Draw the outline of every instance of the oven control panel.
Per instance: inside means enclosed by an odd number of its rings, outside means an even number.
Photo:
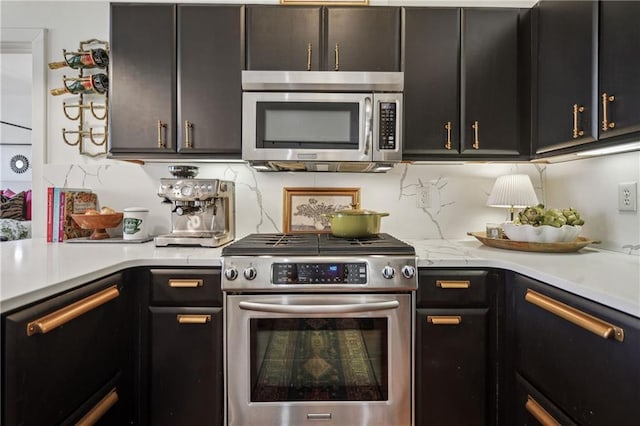
[[[274,263],[272,266],[272,276],[273,284],[358,284],[362,285],[367,283],[367,264],[363,262],[346,263],[338,262],[333,262],[329,263]]]

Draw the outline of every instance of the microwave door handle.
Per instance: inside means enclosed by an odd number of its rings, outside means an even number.
[[[371,97],[366,96],[365,99],[365,141],[364,154],[368,156],[369,154],[369,150],[371,146],[371,142],[373,130],[373,118],[372,101]]]
[[[241,301],[239,304],[240,309],[262,312],[289,314],[345,314],[372,311],[377,311],[395,309],[399,308],[399,303],[397,300],[387,301],[365,303],[328,305],[287,305]]]

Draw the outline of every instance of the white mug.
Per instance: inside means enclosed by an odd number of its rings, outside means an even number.
[[[139,207],[124,208],[124,215],[122,227],[123,231],[123,240],[138,240],[148,238],[149,234],[148,229],[148,209]]]

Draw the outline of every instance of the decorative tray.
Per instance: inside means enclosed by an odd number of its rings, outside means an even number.
[[[575,241],[571,242],[543,243],[515,241],[505,238],[490,238],[486,237],[486,232],[469,232],[466,234],[474,237],[484,244],[491,247],[512,250],[533,252],[562,253],[575,252],[590,244],[600,242],[578,236]]]

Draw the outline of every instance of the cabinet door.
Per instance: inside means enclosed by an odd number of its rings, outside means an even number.
[[[539,154],[558,149],[593,142],[597,136],[597,113],[594,88],[596,59],[597,52],[593,36],[596,30],[598,1],[572,1],[554,0],[540,2],[537,11],[538,52],[537,69],[537,137],[535,153]]]
[[[640,131],[640,64],[640,25],[640,1],[601,1],[600,6],[599,29],[599,83],[600,90],[599,97],[601,105],[599,109],[599,134],[601,139]],[[604,93],[607,104],[607,123],[603,123],[603,97]],[[614,96],[614,101],[609,101],[609,96]]]
[[[564,413],[519,375],[516,375],[515,406],[512,407],[515,414],[515,421],[514,425],[525,426],[558,425],[567,426],[577,426]]]
[[[637,358],[640,353],[640,320],[516,274],[514,287],[514,308],[516,367],[521,375],[577,423],[583,425],[636,425],[640,414],[640,365]],[[614,332],[608,338],[587,330],[588,326],[601,327],[605,323],[622,328],[624,332],[624,341],[614,339]],[[564,314],[577,321],[580,325],[565,319]],[[540,294],[544,297],[540,305]]]
[[[403,158],[409,160],[432,154],[459,155],[460,139],[459,117],[460,113],[460,9],[416,8],[405,8],[404,41],[404,113]]]
[[[416,322],[415,403],[416,411],[416,425],[437,424],[441,426],[482,425],[490,424],[488,396],[487,392],[488,376],[488,309],[417,309]],[[446,323],[447,318],[459,319],[459,324]]]
[[[3,425],[34,425],[59,424],[74,413],[112,378],[120,375],[127,381],[132,375],[130,353],[132,341],[131,316],[128,300],[128,287],[123,285],[122,276],[117,274],[9,315],[4,320],[3,341]],[[132,397],[130,388],[126,384],[121,387],[119,406],[131,404]],[[123,416],[131,416],[131,410]]]
[[[241,152],[241,72],[243,65],[244,38],[242,32],[243,8],[238,6],[178,5],[178,124],[178,151],[182,153],[213,153],[219,159],[223,153],[239,159]]]
[[[400,71],[400,42],[401,30],[400,9],[395,7],[327,7],[327,38],[325,66],[327,70],[354,71]],[[338,53],[334,52],[338,45]]]
[[[133,5],[116,3],[111,5],[110,81],[109,102],[109,132],[110,150],[111,154],[144,153],[168,153],[175,152],[176,117],[175,112],[176,98],[175,43],[175,6],[167,4],[161,5]]]
[[[222,308],[193,308],[151,307],[151,369],[150,387],[151,399],[151,424],[155,426],[168,425],[222,425],[223,418],[222,325]]]
[[[275,70],[298,71],[312,70],[317,71],[322,69],[321,20],[321,7],[305,7],[289,6],[285,7],[252,5],[247,7],[246,11],[247,61],[246,65],[248,70]]]
[[[461,127],[461,153],[467,155],[518,155],[520,146],[518,80],[518,41],[519,9],[501,9],[486,8],[482,9],[462,9],[462,104]]]

